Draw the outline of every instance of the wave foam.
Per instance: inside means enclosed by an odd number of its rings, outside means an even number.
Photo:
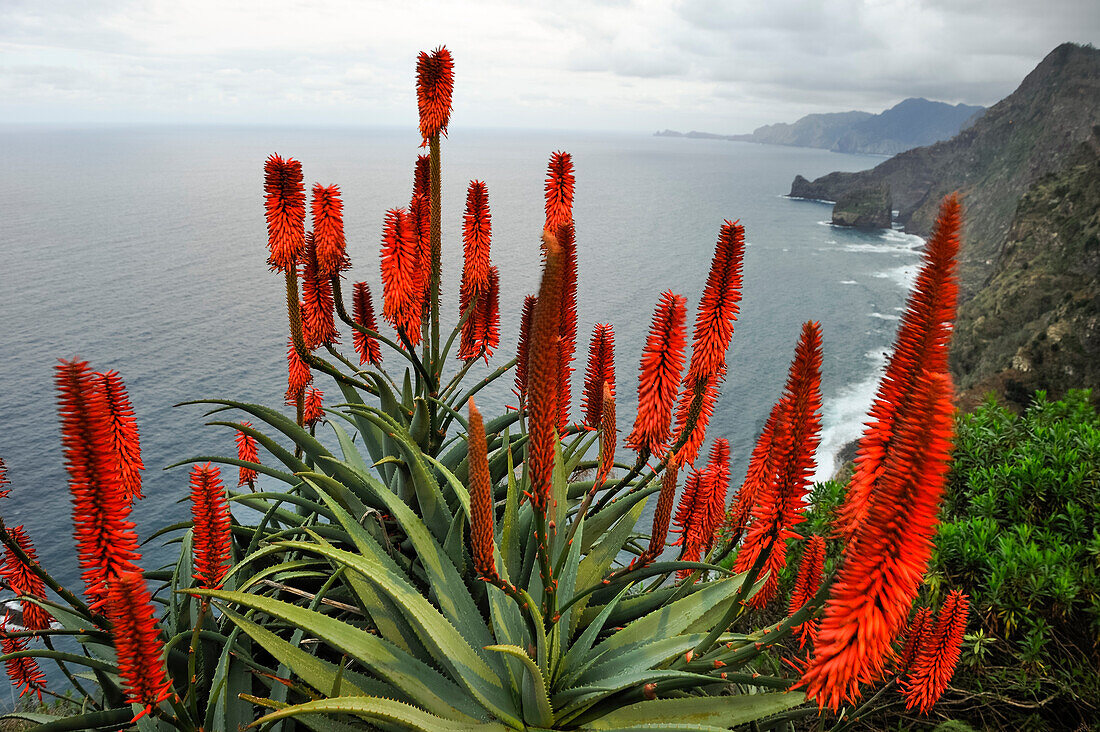
[[[818,482],[830,479],[838,467],[838,454],[843,447],[861,435],[865,416],[872,403],[888,357],[891,349],[882,349],[869,352],[865,355],[873,364],[872,372],[860,381],[847,384],[831,397],[826,399],[823,410],[821,440],[815,457],[817,468],[813,476],[813,481]]]

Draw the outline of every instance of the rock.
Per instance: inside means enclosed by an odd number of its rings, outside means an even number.
[[[882,229],[891,227],[893,206],[888,185],[858,187],[849,191],[837,199],[833,209],[832,222],[835,225],[866,229]]]

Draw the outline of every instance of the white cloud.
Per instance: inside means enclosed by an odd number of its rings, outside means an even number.
[[[1028,0],[779,0],[721,3],[704,0],[507,1],[415,0],[411,2],[210,0],[57,0],[5,0],[0,7],[0,121],[199,121],[386,124],[415,124],[414,69],[416,53],[445,42],[456,58],[456,114],[469,125],[654,129],[667,126],[733,132],[810,113],[852,108],[881,109],[911,95],[988,104],[1010,92],[1045,53],[1064,40],[1093,41],[1100,35],[1100,3],[1084,0],[1033,3]]]

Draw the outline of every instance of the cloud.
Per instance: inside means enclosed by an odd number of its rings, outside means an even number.
[[[1100,3],[1080,0],[824,0],[715,3],[710,0],[561,0],[552,4],[498,0],[467,2],[439,0],[382,1],[164,0],[6,0],[0,7],[0,121],[167,121],[415,124],[414,67],[416,53],[446,42],[457,61],[456,112],[470,125],[651,129],[676,126],[733,133],[812,112],[884,108],[909,95],[989,105],[1009,92],[1047,52],[1063,40],[1091,41],[1100,36]]]

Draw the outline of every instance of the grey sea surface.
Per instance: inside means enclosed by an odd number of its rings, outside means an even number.
[[[0,506],[6,524],[26,526],[46,567],[71,588],[80,590],[53,381],[57,359],[81,357],[97,370],[117,369],[130,390],[140,429],[145,465],[145,499],[137,503],[132,516],[142,537],[188,516],[186,466],[164,472],[163,466],[198,455],[235,455],[232,429],[205,426],[202,407],[171,405],[194,398],[223,397],[280,406],[285,388],[286,315],[281,277],[268,271],[262,193],[262,163],[273,151],[302,160],[307,185],[338,183],[343,191],[346,230],[353,267],[346,281],[366,280],[381,311],[378,250],[385,210],[408,204],[419,141],[415,129],[136,128],[0,129],[0,385],[0,454],[8,465],[13,492]],[[453,323],[461,264],[461,223],[467,183],[474,178],[487,182],[492,213],[493,261],[500,269],[502,323],[497,365],[514,355],[523,298],[538,288],[545,169],[552,150],[572,152],[577,176],[575,212],[579,265],[579,343],[573,383],[573,420],[580,420],[580,393],[592,324],[609,321],[615,327],[619,428],[626,435],[635,412],[639,357],[655,304],[666,288],[688,297],[691,324],[723,219],[739,219],[747,230],[743,298],[729,357],[729,372],[707,437],[731,440],[734,487],[741,482],[754,439],[782,387],[803,320],[821,320],[824,336],[824,430],[817,477],[830,476],[836,451],[859,433],[923,243],[899,232],[861,232],[830,227],[828,205],[785,198],[792,176],[869,168],[881,159],[802,148],[604,133],[467,130],[456,124],[443,146],[444,307]],[[513,402],[511,374],[479,396],[483,413],[494,415]],[[146,547],[146,568],[161,566],[169,554],[156,542]],[[339,392],[326,376],[316,380],[331,404]],[[354,359],[346,327],[341,348]],[[223,475],[234,486],[237,472],[229,467]]]

